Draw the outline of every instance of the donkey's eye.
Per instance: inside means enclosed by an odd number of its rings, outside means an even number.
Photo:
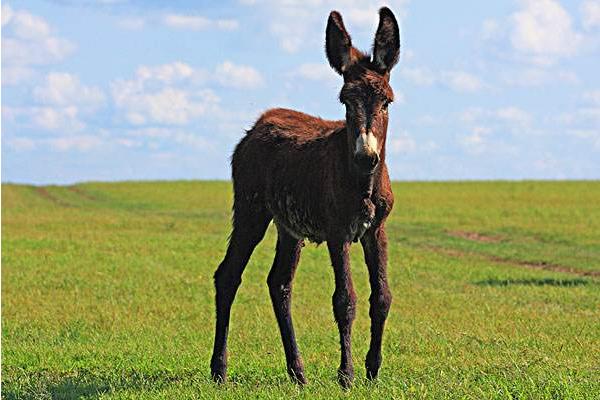
[[[385,101],[382,103],[381,110],[385,113],[389,112],[388,111],[388,107],[390,103],[389,101]]]

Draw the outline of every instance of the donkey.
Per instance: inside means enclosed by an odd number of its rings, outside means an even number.
[[[368,270],[371,289],[370,301],[371,339],[365,362],[368,380],[376,378],[382,362],[381,350],[383,330],[392,299],[387,280],[387,241],[384,224],[393,206],[393,195],[385,161],[388,118],[388,106],[393,100],[393,92],[389,84],[390,71],[399,59],[400,39],[398,23],[391,9],[384,7],[379,10],[379,22],[374,41],[372,57],[354,48],[341,16],[336,10],[330,13],[326,29],[326,55],[331,67],[345,79],[339,97],[346,109],[346,121],[329,121],[292,110],[272,109],[265,112],[237,145],[231,160],[234,191],[233,227],[226,253],[214,276],[216,291],[216,330],[211,366],[212,378],[219,383],[226,380],[227,340],[231,306],[241,281],[242,274],[254,248],[263,238],[269,223],[273,220],[278,232],[275,258],[267,280],[272,303],[281,334],[289,374],[295,383],[306,384],[304,369],[297,345],[291,315],[292,283],[305,239],[317,243],[326,241],[335,277],[335,290],[332,297],[334,316],[339,330],[341,350],[341,362],[338,372],[339,383],[346,389],[355,378],[351,352],[351,329],[355,314],[356,297],[352,283],[349,261],[349,249],[352,242],[361,241]]]

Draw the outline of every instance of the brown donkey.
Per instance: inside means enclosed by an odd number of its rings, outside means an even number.
[[[296,342],[291,315],[292,283],[305,238],[316,243],[326,241],[334,271],[336,288],[332,297],[334,314],[339,329],[341,349],[341,364],[338,371],[339,382],[345,387],[350,385],[354,377],[351,349],[351,329],[355,314],[356,298],[350,273],[349,249],[352,242],[361,241],[370,279],[371,342],[366,358],[367,378],[374,379],[377,375],[382,361],[381,350],[383,329],[392,300],[386,276],[387,244],[384,223],[393,206],[393,196],[385,161],[388,106],[393,100],[393,92],[389,85],[390,71],[399,59],[400,40],[398,24],[391,10],[384,7],[379,12],[380,19],[374,41],[372,57],[354,48],[339,13],[335,11],[330,12],[326,30],[326,52],[329,63],[345,79],[339,97],[346,108],[346,121],[327,121],[292,110],[274,109],[265,112],[237,146],[232,157],[232,174],[234,187],[233,228],[225,257],[215,273],[216,299],[216,329],[211,371],[214,380],[220,382],[226,380],[227,338],[231,307],[245,267],[255,247],[263,238],[269,222],[274,221],[278,234],[275,259],[268,277],[268,285],[285,352],[288,374],[298,383],[306,383],[303,365]]]

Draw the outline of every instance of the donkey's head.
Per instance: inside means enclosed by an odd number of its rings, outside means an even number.
[[[341,15],[335,10],[330,13],[326,30],[326,52],[329,63],[345,80],[339,96],[341,102],[345,105],[349,148],[353,166],[359,174],[369,175],[373,173],[381,160],[385,157],[385,145],[388,122],[388,106],[393,100],[393,92],[389,84],[390,72],[399,59],[400,45],[399,27],[394,15],[388,7],[382,7],[379,12],[380,19],[373,45],[373,56],[364,53],[353,47],[350,36],[344,26]]]

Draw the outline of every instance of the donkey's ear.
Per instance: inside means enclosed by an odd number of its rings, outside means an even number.
[[[326,52],[327,58],[330,64],[339,74],[343,74],[353,62],[352,57],[352,44],[350,36],[346,30],[341,15],[336,11],[332,11],[329,16],[326,31]]]
[[[379,11],[380,18],[373,46],[373,63],[382,73],[389,72],[398,61],[400,53],[400,38],[399,27],[395,17],[391,10],[387,7],[383,7]]]

